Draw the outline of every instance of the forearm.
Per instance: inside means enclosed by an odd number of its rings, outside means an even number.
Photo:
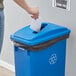
[[[29,6],[25,0],[12,0],[14,1],[21,7],[29,13],[27,14],[31,14],[32,16],[31,17],[35,19],[37,19],[39,15],[39,12],[38,7],[33,7]]]
[[[25,0],[12,0],[14,1],[21,7],[28,12],[30,8],[26,2]]]

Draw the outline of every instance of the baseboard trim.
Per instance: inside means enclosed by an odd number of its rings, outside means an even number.
[[[0,66],[1,66],[13,72],[15,72],[15,68],[14,65],[12,65],[2,60],[0,60]]]

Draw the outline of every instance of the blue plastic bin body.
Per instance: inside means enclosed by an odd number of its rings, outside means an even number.
[[[57,42],[49,47],[46,48],[46,49],[35,51],[33,51],[25,49],[22,48],[14,45],[14,50],[15,60],[15,64],[16,76],[65,76],[65,68],[66,52],[66,39],[62,39],[64,40],[61,40]],[[68,35],[70,32],[70,30],[65,27],[60,26],[50,23],[43,23],[42,25],[43,27],[39,33],[36,33],[27,26],[19,30],[12,35],[11,34],[11,39],[14,41],[16,41],[20,43],[30,45],[28,46],[33,46],[47,41],[50,40],[66,35]]]

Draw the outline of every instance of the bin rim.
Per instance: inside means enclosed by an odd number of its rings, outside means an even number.
[[[36,37],[30,40],[29,40],[24,37],[24,38],[22,38],[19,35],[17,36],[15,34],[17,34],[19,31],[16,32],[14,35],[12,35],[10,36],[11,40],[19,42],[25,44],[25,45],[30,45],[30,46],[33,46],[66,35],[70,33],[70,30],[68,28],[54,24],[51,23],[43,23],[43,24],[48,24],[48,26],[43,29],[40,33],[35,35]],[[25,29],[25,28],[28,29],[28,32],[30,30],[30,33],[32,30],[29,28],[30,26],[25,27],[19,30],[21,30]],[[52,33],[56,30],[58,31],[58,33],[55,33],[53,35],[51,35],[51,31],[52,31]],[[46,29],[47,30],[46,32],[47,32],[47,34],[46,33],[44,33]],[[52,25],[52,30],[50,31]],[[48,29],[49,29],[49,34],[48,34]],[[55,29],[53,29],[54,27]],[[47,35],[49,35],[47,36]],[[50,28],[50,29],[49,29]],[[59,31],[58,30],[59,30]],[[39,37],[38,37],[39,36]],[[41,38],[40,37],[41,37]],[[42,38],[43,37],[43,38]],[[25,39],[24,38],[25,38]]]

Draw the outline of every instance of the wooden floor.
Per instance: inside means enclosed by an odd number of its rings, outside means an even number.
[[[15,76],[14,73],[2,67],[0,67],[0,76]]]

